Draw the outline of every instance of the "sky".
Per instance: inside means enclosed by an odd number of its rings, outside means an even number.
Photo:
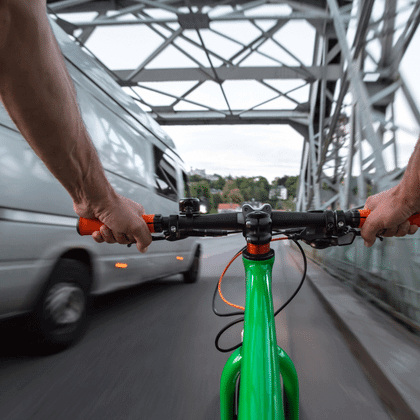
[[[205,170],[207,174],[213,174],[239,176],[265,176],[270,182],[276,177],[299,174],[304,139],[290,127],[286,125],[265,125],[225,126],[164,126],[163,128],[172,138],[188,170],[192,168]],[[112,69],[133,69],[163,40],[145,28],[134,26],[121,26],[116,28],[109,27],[96,29],[86,45],[106,64]],[[399,151],[399,167],[406,166],[419,134],[419,128],[399,93],[396,105],[397,124],[403,126],[405,130],[398,130],[397,135]],[[314,30],[304,21],[303,26],[299,29],[302,36],[296,38],[289,24],[281,31],[281,42],[306,64],[310,64],[312,48],[310,41]],[[420,83],[417,76],[420,65],[420,31],[418,30],[402,62],[402,73],[414,96],[420,105]],[[231,91],[233,100],[247,108],[247,101],[261,94],[257,101],[265,100],[266,92],[254,90],[250,81],[243,89],[237,88],[231,80],[222,85]],[[223,100],[219,89],[206,82],[195,94],[201,102],[223,107]],[[171,52],[158,56],[152,64],[158,67],[183,67],[188,65],[172,46]],[[206,46],[217,48],[217,52],[230,57],[234,52],[235,45],[224,40],[224,49],[220,50],[220,39],[208,36],[205,40]],[[159,104],[162,96],[143,89],[138,92],[151,103]],[[237,22],[235,31],[246,41],[243,37],[253,39],[249,24],[245,27]],[[305,102],[308,94],[308,86],[294,93],[298,101]],[[176,94],[182,94],[187,88],[173,82],[172,88]],[[83,14],[77,15],[62,15],[65,19],[78,21],[83,20]],[[197,109],[193,105],[183,102],[184,109]],[[399,6],[407,4],[407,0],[399,0]],[[267,52],[275,46],[269,44],[265,46]],[[246,65],[256,65],[250,57]],[[380,16],[380,7],[373,12]],[[264,25],[269,25],[269,21],[259,21]],[[223,31],[223,25],[219,25],[218,30]],[[409,12],[400,16],[402,20]],[[193,55],[200,51],[191,51]],[[283,59],[287,61],[287,57],[283,54]],[[261,61],[260,55],[256,60]],[[220,65],[216,60],[215,66]]]
[[[299,135],[290,127],[286,125],[276,125],[228,126],[167,126],[163,127],[174,140],[178,150],[188,169],[194,168],[205,169],[207,174],[218,174],[224,176],[263,176],[271,182],[275,177],[286,175],[297,175],[299,171],[303,142],[303,137]]]

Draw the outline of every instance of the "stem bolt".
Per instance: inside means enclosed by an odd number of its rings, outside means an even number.
[[[171,232],[174,233],[177,231],[176,226],[171,226]]]
[[[343,221],[339,221],[338,223],[338,227],[342,228],[344,226],[344,222]]]

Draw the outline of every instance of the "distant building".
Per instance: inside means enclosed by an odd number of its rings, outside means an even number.
[[[214,188],[210,189],[211,194],[221,194],[222,192],[222,190],[218,189],[212,189]]]
[[[195,169],[191,168],[190,172],[187,174],[190,176],[197,175],[210,181],[218,181],[219,179],[219,177],[213,174],[214,175],[207,175],[205,171],[206,170],[199,169]]]
[[[190,172],[187,174],[190,176],[197,175],[203,178],[206,178],[206,175],[205,170],[197,169],[195,169],[191,168]]]
[[[218,213],[234,212],[238,212],[241,211],[241,207],[239,204],[227,203],[222,203],[218,205]]]
[[[287,192],[287,188],[283,186],[277,186],[279,187],[272,188],[270,189],[269,196],[270,199],[276,199],[287,200],[288,194]]]
[[[207,209],[207,205],[203,204],[200,204],[200,208],[199,209],[200,213],[203,213],[204,214],[208,212]]]

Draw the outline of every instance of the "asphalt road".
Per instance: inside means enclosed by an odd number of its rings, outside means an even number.
[[[233,318],[217,318],[211,310],[211,300],[218,277],[231,257],[243,245],[240,237],[202,240],[204,249],[201,267],[201,278],[197,284],[185,285],[178,276],[147,283],[134,288],[114,293],[97,299],[91,312],[89,329],[80,343],[61,353],[42,357],[33,355],[25,340],[19,337],[19,323],[0,323],[0,420],[120,420],[219,420],[219,379],[229,353],[219,353],[214,347],[214,339],[219,330]],[[309,286],[305,284],[299,294],[276,319],[278,342],[293,359],[299,376],[301,405],[301,419],[388,420],[389,416],[328,315]],[[274,304],[276,309],[291,295],[298,284],[301,276],[288,255],[291,251],[283,242],[277,242],[273,282]],[[232,265],[222,285],[225,297],[237,304],[244,305],[243,269],[240,260]],[[240,342],[241,325],[237,325],[222,338],[221,346],[230,347]],[[231,310],[219,300],[217,307],[222,312]]]

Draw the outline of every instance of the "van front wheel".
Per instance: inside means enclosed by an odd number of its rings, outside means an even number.
[[[201,252],[201,248],[199,244],[196,249],[192,263],[188,271],[184,272],[183,274],[183,278],[185,283],[196,283],[198,279],[199,274],[200,262]]]
[[[59,350],[69,346],[81,337],[85,329],[87,318],[87,310],[89,275],[89,270],[86,264],[76,260],[70,259],[60,259],[54,268],[46,287],[39,300],[32,317],[32,321],[33,331],[43,346],[45,346],[50,349]]]

